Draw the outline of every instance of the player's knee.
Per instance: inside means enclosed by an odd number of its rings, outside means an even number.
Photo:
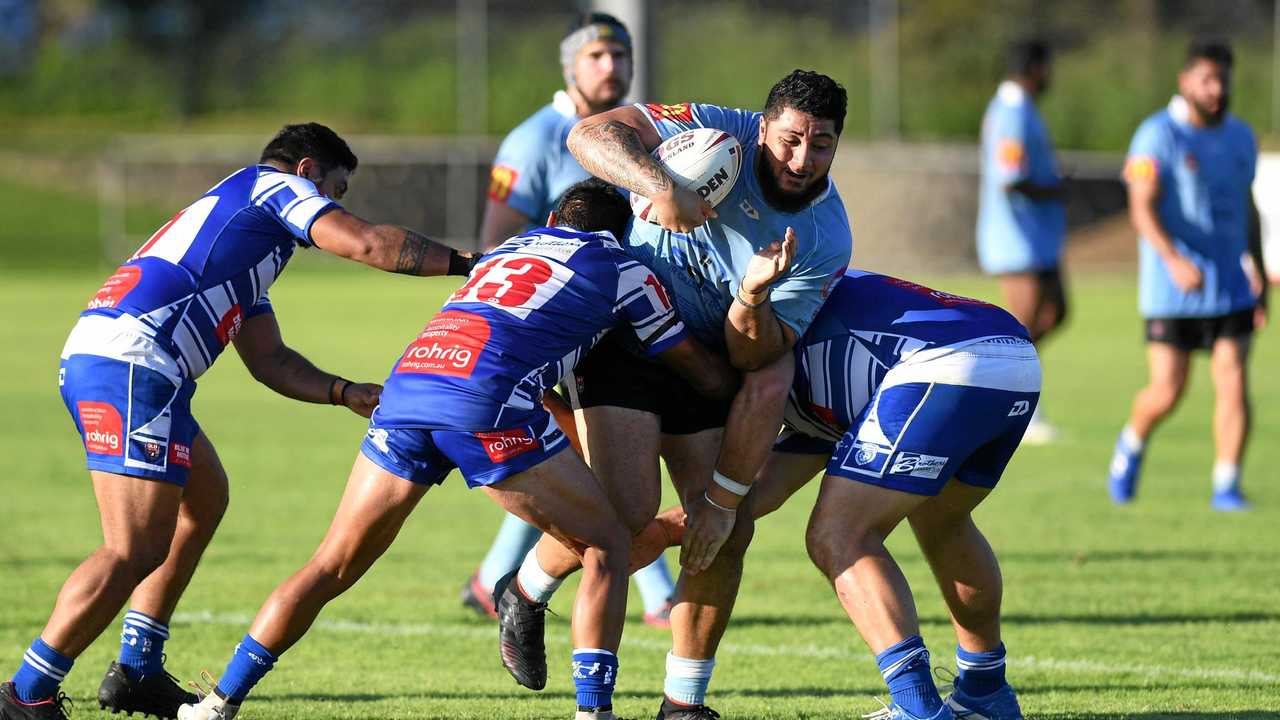
[[[778,404],[788,393],[793,381],[793,373],[787,371],[792,367],[788,364],[777,363],[764,368],[743,374],[739,395],[747,404],[746,413],[752,408],[763,408]]]
[[[721,555],[739,560],[744,557],[754,536],[754,520],[749,511],[742,510],[738,513],[733,530],[719,552]]]
[[[620,518],[627,531],[628,537],[640,535],[650,523],[658,513],[660,503],[656,497],[652,502],[639,502],[630,504],[625,508],[619,510]]]
[[[138,583],[164,564],[169,552],[169,543],[144,542],[124,550],[106,547],[106,560],[110,563],[112,575],[125,578],[134,583]]]
[[[1152,408],[1159,414],[1165,414],[1173,410],[1182,395],[1182,383],[1175,379],[1152,382],[1147,391],[1147,399]]]

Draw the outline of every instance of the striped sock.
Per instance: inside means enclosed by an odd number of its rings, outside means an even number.
[[[65,656],[44,642],[41,638],[36,638],[25,653],[23,662],[13,679],[16,697],[24,703],[33,703],[45,700],[53,696],[63,680],[72,667],[74,660]]]
[[[123,623],[119,661],[131,679],[136,680],[144,676],[163,672],[163,655],[164,643],[169,637],[169,630],[166,624],[135,610],[130,609],[126,612]]]
[[[982,697],[998,691],[1005,685],[1006,651],[1002,642],[995,650],[984,652],[970,652],[958,645],[956,658],[958,674],[956,685],[960,690],[971,697]]]
[[[921,637],[915,634],[877,654],[876,659],[894,703],[913,716],[925,718],[933,717],[942,706],[942,700],[930,675],[929,654]]]

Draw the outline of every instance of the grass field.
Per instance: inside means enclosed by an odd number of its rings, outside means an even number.
[[[1257,424],[1246,477],[1255,512],[1228,516],[1208,511],[1210,451],[1208,378],[1201,364],[1180,413],[1156,436],[1136,506],[1113,508],[1102,486],[1111,444],[1144,372],[1130,278],[1076,274],[1072,326],[1046,353],[1046,408],[1066,434],[1055,447],[1022,449],[978,519],[1003,561],[1009,670],[1030,718],[1280,718],[1280,448],[1274,440],[1280,427],[1280,338],[1264,334],[1253,363]],[[564,718],[572,708],[567,621],[572,592],[558,594],[548,632],[552,674],[548,689],[536,695],[515,686],[498,662],[494,628],[459,608],[456,592],[487,546],[500,515],[481,494],[467,492],[458,478],[429,493],[395,545],[359,586],[330,606],[309,636],[281,660],[240,717],[253,718]],[[346,411],[286,401],[252,382],[232,353],[202,380],[194,404],[199,421],[219,449],[232,481],[232,506],[172,624],[168,668],[186,680],[205,667],[217,675],[268,591],[307,558],[327,527],[362,432],[363,421]],[[7,677],[44,621],[62,579],[101,538],[81,450],[56,390],[57,354],[74,317],[106,272],[17,272],[0,268],[0,298],[6,342],[0,361],[0,452],[4,465],[0,512],[0,675]],[[874,709],[882,688],[874,663],[805,554],[801,535],[816,488],[811,486],[758,530],[736,615],[719,655],[711,702],[729,718],[849,718]],[[382,379],[397,353],[457,282],[392,277],[359,268],[314,270],[300,266],[271,292],[288,341],[326,368],[368,380]],[[635,596],[624,644],[618,710],[623,717],[653,717],[670,638],[639,623]],[[950,665],[954,639],[926,567],[907,535],[891,541],[916,592],[923,628],[938,665]],[[97,717],[95,689],[118,644],[112,628],[81,657],[65,688],[78,703],[74,717]],[[986,281],[955,279],[938,283],[949,290],[989,296]]]

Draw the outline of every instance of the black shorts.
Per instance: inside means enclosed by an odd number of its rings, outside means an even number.
[[[1238,338],[1250,336],[1254,330],[1253,307],[1225,315],[1205,317],[1150,318],[1145,320],[1145,333],[1147,341],[1169,344],[1185,352],[1211,349],[1215,341],[1222,338]]]
[[[725,426],[732,400],[715,400],[701,395],[679,375],[660,362],[639,356],[626,347],[626,331],[612,331],[591,350],[574,370],[575,384],[567,387],[570,404],[576,409],[603,406],[619,407],[649,412],[660,417],[661,433],[683,435]]]

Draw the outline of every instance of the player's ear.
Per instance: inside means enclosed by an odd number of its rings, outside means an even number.
[[[295,168],[295,174],[301,177],[305,178],[314,182],[319,182],[311,177],[312,173],[319,170],[318,165],[314,159],[309,157],[305,157],[300,160]]]
[[[555,227],[557,218],[554,210],[549,213],[546,222],[546,227]]]
[[[765,145],[766,135],[766,120],[763,114],[759,117],[758,140],[758,145]]]

